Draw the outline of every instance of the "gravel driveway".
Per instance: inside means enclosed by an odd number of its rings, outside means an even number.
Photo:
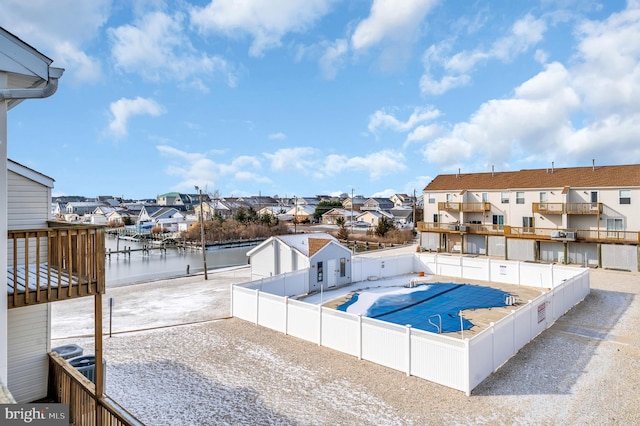
[[[107,393],[147,425],[423,425],[428,424],[623,425],[640,424],[638,394],[640,387],[640,273],[591,270],[591,295],[529,344],[466,397],[464,393],[414,377],[236,319],[208,320],[228,316],[229,281],[242,281],[245,269],[215,274],[206,282],[197,277],[151,283],[108,291],[116,300],[118,327],[113,337],[104,339],[104,355],[107,360]],[[91,301],[79,299],[54,304],[52,336],[79,336],[91,320],[83,309],[91,309]],[[56,338],[51,344],[78,343],[90,354],[93,344],[92,337]],[[166,303],[172,300],[179,309],[168,309]]]

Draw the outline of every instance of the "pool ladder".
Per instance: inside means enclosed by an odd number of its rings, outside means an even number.
[[[441,315],[439,314],[436,314],[429,316],[428,319],[429,324],[433,325],[438,330],[438,334],[441,334],[442,330],[442,322]],[[439,319],[439,325],[436,324],[431,321],[431,318],[433,318],[436,317]]]

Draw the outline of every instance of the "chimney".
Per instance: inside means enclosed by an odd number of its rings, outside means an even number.
[[[551,173],[553,174],[554,172],[554,162],[552,161]]]
[[[493,178],[494,176],[494,165],[492,165],[492,174],[491,174]]]
[[[595,171],[595,159],[592,159],[592,171]]]

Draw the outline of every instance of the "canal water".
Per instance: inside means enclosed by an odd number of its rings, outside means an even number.
[[[190,274],[200,273],[204,270],[202,251],[190,249],[184,250],[179,250],[175,248],[168,248],[164,250],[154,248],[147,252],[133,251],[129,254],[115,254],[107,255],[105,261],[106,287],[117,287],[142,282],[181,276],[186,276],[188,267]],[[207,269],[210,270],[233,266],[245,265],[248,263],[246,253],[255,246],[215,249],[211,248],[206,251]],[[105,249],[106,253],[125,250],[125,248],[138,249],[143,247],[142,243],[133,241],[117,239],[108,235],[105,239]]]

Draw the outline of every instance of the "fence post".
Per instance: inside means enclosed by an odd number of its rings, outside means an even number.
[[[362,334],[363,336],[362,327],[362,315],[358,313],[358,359],[362,361]]]
[[[285,335],[288,335],[288,305],[289,297],[287,296],[285,296],[284,301],[285,319]]]
[[[256,298],[256,310],[255,315],[256,313],[255,325],[259,325],[259,295],[260,291],[257,289],[255,290]]]
[[[487,281],[490,282],[491,282],[491,273],[492,263],[490,258],[488,259],[487,260]]]
[[[471,348],[469,339],[464,339],[464,359],[465,357],[464,364],[465,372],[464,376],[465,384],[465,393],[468,398],[471,394],[471,377],[472,375],[470,362],[471,358]]]
[[[230,317],[233,317],[234,315],[233,302],[234,304],[234,284],[232,283],[230,283]]]
[[[460,278],[464,278],[463,261],[464,257],[463,259],[462,253],[459,258],[460,277]]]
[[[322,305],[319,305],[319,319],[318,323],[319,327],[318,344],[318,346],[322,346]]]
[[[407,353],[406,354],[406,375],[409,376],[411,375],[411,325],[407,323],[406,328],[406,335],[407,339],[406,346]]]

